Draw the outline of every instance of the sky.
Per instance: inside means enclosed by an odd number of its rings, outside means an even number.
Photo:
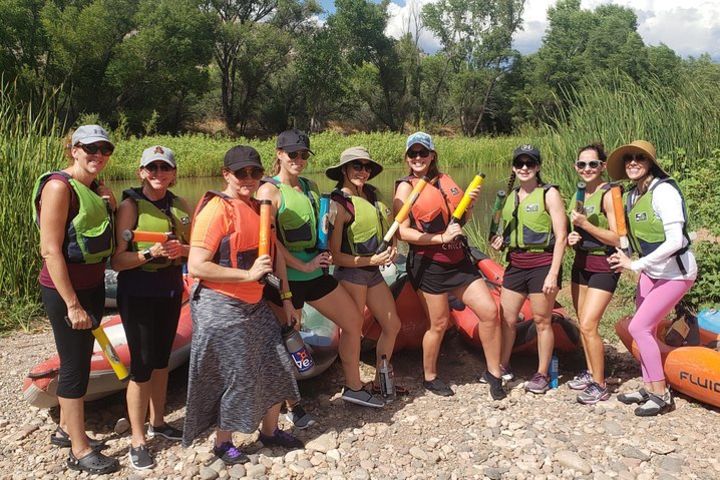
[[[593,9],[599,5],[611,3],[631,8],[638,17],[638,31],[647,45],[658,45],[663,43],[683,57],[696,56],[708,52],[716,61],[720,61],[720,1],[716,0],[582,0],[581,4],[583,9]],[[539,48],[547,24],[546,15],[548,7],[555,4],[557,0],[526,0],[523,18],[523,30],[515,34],[514,47],[524,54],[532,53]],[[392,0],[389,9],[391,16],[386,33],[391,36],[398,37],[408,30],[408,19],[412,18],[412,11],[419,12],[423,5],[435,0]],[[430,53],[439,49],[439,43],[429,32],[423,31],[421,35],[421,48]],[[329,14],[334,10],[333,0],[322,0],[321,4]]]

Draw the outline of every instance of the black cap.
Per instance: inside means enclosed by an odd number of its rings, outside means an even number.
[[[519,157],[525,155],[530,157],[537,161],[539,165],[542,161],[540,152],[537,148],[530,144],[526,144],[518,147],[513,151],[513,162]]]
[[[235,172],[247,166],[253,166],[263,168],[259,153],[251,146],[240,145],[233,147],[225,154],[224,161],[224,167],[233,172]]]
[[[310,140],[307,134],[297,129],[291,129],[280,133],[277,139],[276,147],[287,152],[293,152],[301,150],[307,150],[314,155],[314,153],[310,149]]]

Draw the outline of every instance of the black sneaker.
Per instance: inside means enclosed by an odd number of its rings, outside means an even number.
[[[167,439],[172,440],[182,440],[183,435],[183,431],[175,428],[166,423],[162,424],[164,425],[159,426],[155,426],[149,425],[147,431],[147,435],[149,438],[153,438],[156,436],[161,436]]]
[[[265,447],[274,446],[278,446],[290,449],[300,449],[304,448],[304,443],[296,437],[285,431],[276,428],[273,435],[269,436],[260,432],[259,439]]]
[[[129,458],[131,466],[136,469],[141,470],[150,469],[156,465],[153,458],[150,454],[145,444],[142,445],[135,447],[130,446],[129,451]]]
[[[218,446],[213,447],[213,453],[226,465],[231,465],[247,463],[249,459],[245,453],[240,450],[231,442],[225,442]]]
[[[650,392],[648,392],[648,398],[646,402],[634,410],[635,415],[644,417],[649,416],[653,416],[665,413],[674,410],[675,406],[672,395],[669,389],[665,391],[664,395],[660,396]]]
[[[430,381],[424,380],[423,383],[423,387],[427,390],[431,392],[436,395],[447,397],[452,396],[456,393],[446,384],[442,381],[437,378]]]
[[[506,398],[507,394],[503,387],[503,382],[502,378],[495,377],[488,371],[484,371],[483,378],[490,388],[490,393],[493,400],[501,400]]]
[[[316,419],[311,415],[306,412],[303,407],[299,405],[295,405],[292,410],[288,410],[285,416],[288,421],[293,424],[295,428],[300,429],[305,429],[317,424]]]
[[[617,400],[625,404],[638,404],[646,402],[649,398],[649,394],[644,388],[640,388],[639,391],[617,394]]]

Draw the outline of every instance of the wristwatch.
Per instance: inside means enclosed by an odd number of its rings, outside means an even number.
[[[155,257],[152,254],[151,250],[148,248],[146,249],[145,249],[141,252],[145,260],[151,260]]]

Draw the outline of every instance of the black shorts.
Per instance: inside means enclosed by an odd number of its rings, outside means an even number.
[[[589,287],[614,293],[620,278],[620,273],[608,272],[590,272],[584,269],[577,268],[573,268],[571,274],[571,282],[580,285],[585,285]]]
[[[470,262],[466,256],[461,262],[454,264],[447,264],[439,263],[427,257],[420,255],[416,255],[411,252],[408,256],[406,266],[408,277],[414,289],[433,294],[445,293],[453,290],[458,287],[465,286],[482,277],[477,267]]]
[[[541,293],[545,279],[549,272],[551,265],[540,266],[528,269],[523,269],[509,265],[505,271],[503,281],[503,288],[516,292],[526,294],[532,294]],[[557,276],[557,286],[561,289],[562,268]]]
[[[331,276],[325,274],[312,280],[296,281],[289,281],[290,292],[292,293],[292,303],[295,309],[301,309],[306,301],[314,301],[322,298],[337,288],[338,284],[337,280]],[[266,284],[263,291],[263,298],[278,306],[282,306],[282,302],[279,292],[274,288]]]
[[[42,302],[52,327],[56,346],[60,361],[60,366],[58,376],[57,397],[76,399],[84,397],[88,386],[93,348],[95,340],[91,329],[76,330],[67,325],[65,318],[67,314],[67,306],[57,290],[41,286],[41,292]],[[87,290],[77,290],[76,293],[80,303],[85,310],[97,319],[101,320],[104,312],[105,292],[104,283],[95,288]]]
[[[149,381],[153,370],[167,367],[179,320],[182,299],[178,297],[141,297],[121,295],[117,298],[118,308],[126,335],[131,358],[131,378],[136,382],[140,383]]]

